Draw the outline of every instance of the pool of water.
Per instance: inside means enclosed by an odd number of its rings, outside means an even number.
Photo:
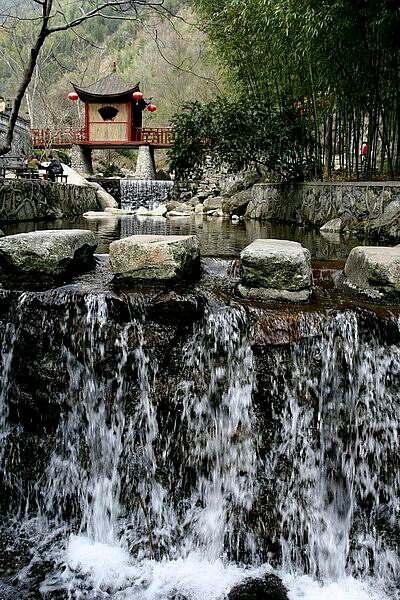
[[[263,223],[254,221],[246,221],[235,224],[226,219],[198,216],[171,219],[151,217],[123,216],[110,215],[88,219],[81,217],[44,222],[26,222],[1,226],[6,234],[12,234],[47,229],[68,229],[72,228],[89,229],[95,233],[99,242],[97,253],[108,253],[110,243],[115,240],[132,235],[144,234],[183,235],[195,234],[199,238],[202,256],[225,257],[234,258],[238,256],[242,249],[257,238],[273,238],[297,241],[309,249],[314,260],[323,261],[345,260],[352,248],[361,245],[372,245],[371,242],[352,237],[345,237],[334,234],[322,234],[317,230],[301,227],[295,225]]]

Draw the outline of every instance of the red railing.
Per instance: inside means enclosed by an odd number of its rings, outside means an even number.
[[[172,145],[173,137],[173,128],[169,127],[161,127],[159,128],[138,128],[134,130],[134,141],[146,143],[155,145],[168,146]]]
[[[74,144],[79,144],[88,141],[88,136],[85,128],[78,129],[72,128],[67,128],[63,129],[54,130],[48,129],[32,129],[32,142],[34,147],[40,147],[45,148],[55,146],[70,146]]]
[[[94,140],[90,140],[86,128],[77,129],[67,128],[54,130],[48,129],[32,129],[32,140],[34,148],[68,147],[74,144],[90,143],[97,144],[103,143]],[[104,146],[111,145],[120,145],[139,144],[141,143],[167,147],[172,145],[173,137],[173,128],[169,127],[161,127],[157,128],[137,128],[133,130],[132,140],[128,141],[114,141],[108,140],[103,142]]]

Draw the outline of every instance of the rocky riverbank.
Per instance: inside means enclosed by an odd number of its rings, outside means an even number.
[[[258,183],[256,173],[246,173],[235,176],[208,176],[191,190],[181,191],[167,209],[176,213],[198,213],[236,219],[242,218],[279,223],[293,223],[303,226],[321,228],[326,233],[334,233],[338,235],[351,235],[391,241],[400,241],[400,182],[352,182],[330,183],[318,182],[287,184]]]

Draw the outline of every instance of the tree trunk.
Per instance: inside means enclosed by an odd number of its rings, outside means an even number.
[[[324,155],[325,162],[324,163],[324,179],[330,179],[331,175],[332,161],[332,153],[333,131],[333,115],[334,114],[330,113],[327,119],[326,126],[326,130],[324,144],[325,148]]]
[[[32,78],[40,51],[48,35],[48,31],[47,26],[50,13],[52,6],[52,0],[47,0],[43,6],[43,10],[42,25],[35,44],[31,49],[29,60],[15,98],[13,102],[12,108],[7,128],[4,144],[0,146],[0,156],[5,154],[10,151],[13,139],[14,131],[21,105],[27,89],[32,79]]]

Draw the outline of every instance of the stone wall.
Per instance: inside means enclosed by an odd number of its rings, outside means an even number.
[[[382,227],[382,223],[387,222],[389,213],[393,225],[393,220],[398,220],[398,233],[400,237],[400,182],[348,182],[340,183],[269,184],[256,184],[253,188],[253,195],[246,212],[246,218],[277,222],[289,222],[311,226],[320,227],[328,221],[334,218],[342,218],[342,231],[366,234]]]
[[[10,222],[52,219],[80,215],[89,210],[94,210],[98,209],[96,190],[92,188],[65,184],[56,184],[46,181],[34,181],[15,179],[0,179],[0,222]]]
[[[32,154],[32,142],[30,126],[28,122],[20,118],[18,118],[16,123],[12,145],[12,149],[9,154],[13,156],[28,157]],[[6,130],[8,125],[8,113],[0,113],[0,144],[3,138],[4,139]]]

